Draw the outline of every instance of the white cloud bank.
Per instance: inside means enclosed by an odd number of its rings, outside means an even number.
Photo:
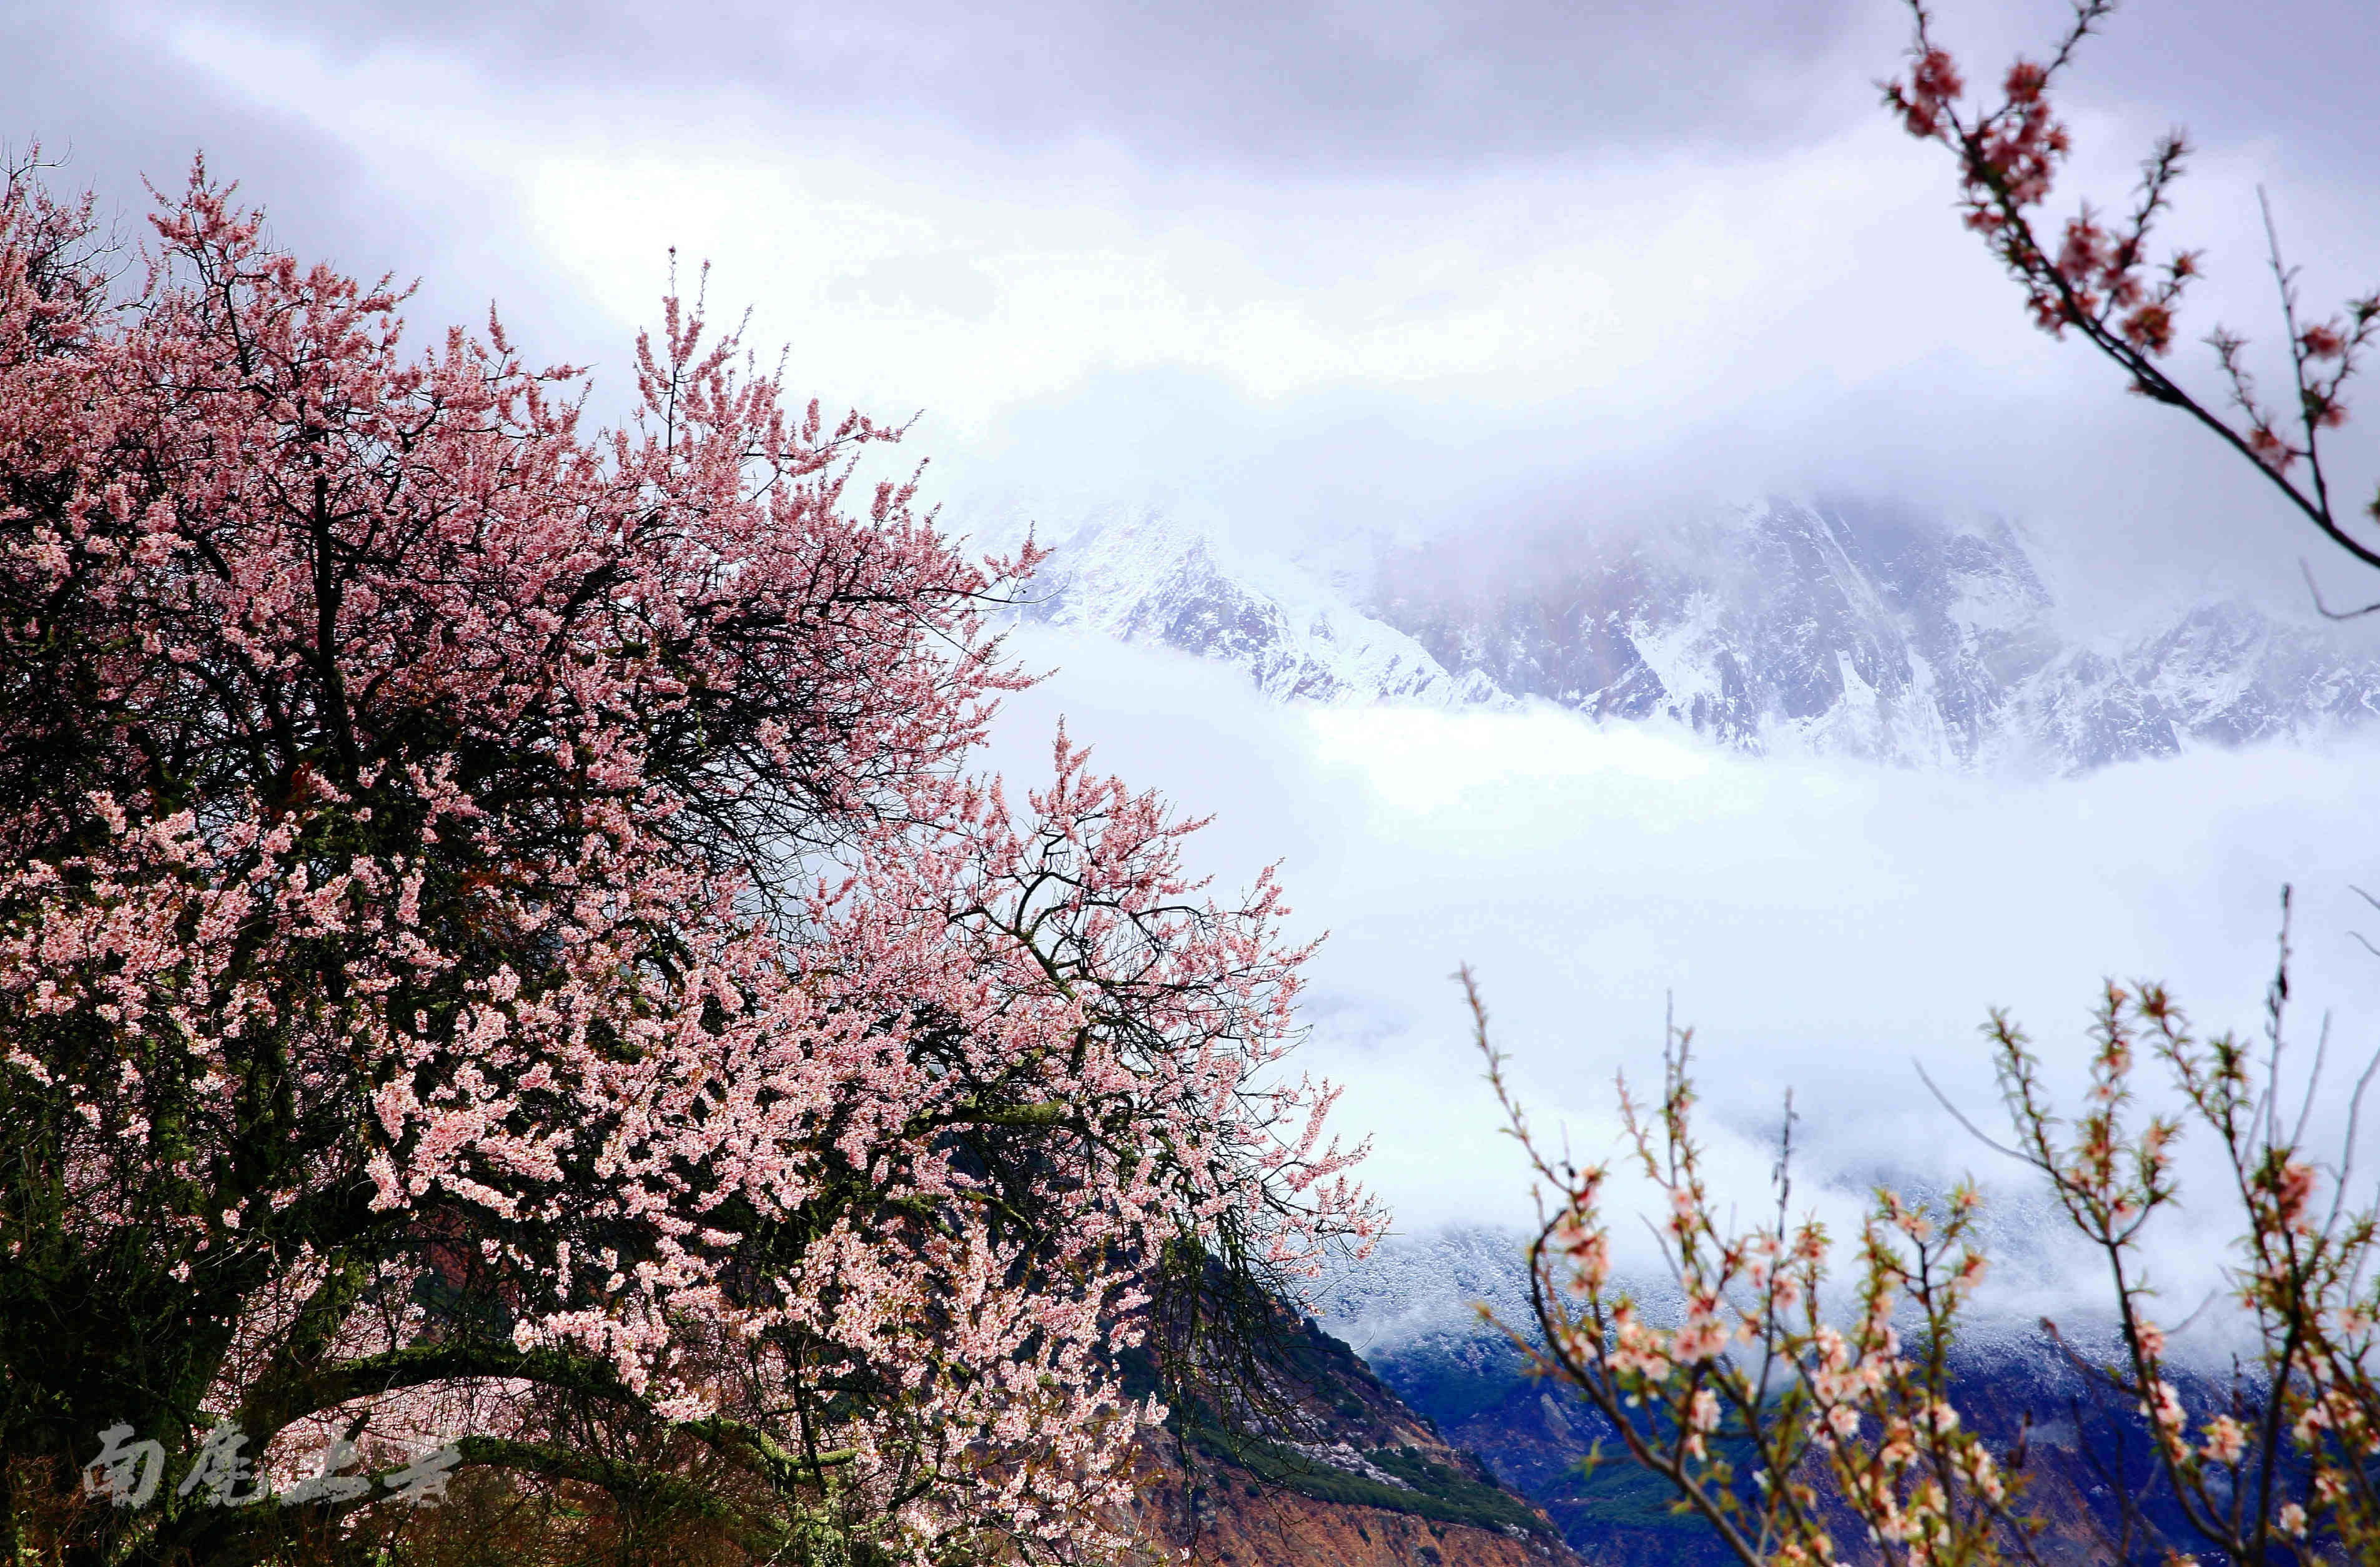
[[[2027,1190],[2018,1172],[1961,1132],[1918,1082],[1919,1061],[1988,1127],[1998,1118],[1978,1027],[1993,1004],[2012,1007],[2064,1089],[2080,1082],[2087,1013],[2102,977],[2162,978],[2206,1025],[2253,1031],[2271,967],[2280,885],[2298,885],[2298,1037],[2309,1059],[2322,1008],[2334,1010],[2332,1075],[2342,1085],[2380,1040],[2380,964],[2356,947],[2357,882],[2380,870],[2380,754],[2372,747],[2205,753],[2026,784],[1832,762],[1747,759],[1646,726],[1597,727],[1567,713],[1276,707],[1254,698],[1232,672],[1177,654],[1026,628],[1012,645],[1028,664],[1060,673],[1010,705],[995,750],[1013,779],[1040,776],[1057,717],[1096,748],[1095,764],[1220,818],[1194,851],[1228,885],[1281,858],[1298,932],[1331,932],[1313,968],[1304,1065],[1346,1083],[1341,1123],[1377,1139],[1368,1174],[1408,1232],[1526,1221],[1528,1183],[1482,1081],[1451,970],[1474,964],[1536,1122],[1588,1159],[1618,1153],[1611,1075],[1656,1087],[1665,996],[1695,1030],[1706,1126],[1730,1191],[1761,1204],[1781,1095],[1793,1087],[1813,1193],[1843,1234],[1869,1179],[1940,1183],[1973,1170],[2013,1199]],[[2221,1216],[2204,1200],[2159,1261],[2177,1299],[2213,1285]],[[2082,1260],[2026,1241],[2026,1311],[2043,1309]],[[2336,1137],[2343,1090],[2317,1109],[2317,1130]]]

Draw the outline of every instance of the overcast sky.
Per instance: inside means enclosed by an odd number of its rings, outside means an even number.
[[[422,324],[479,317],[494,296],[534,346],[615,372],[664,282],[667,248],[715,262],[713,298],[756,309],[756,339],[791,345],[797,385],[920,423],[955,521],[1023,512],[1057,525],[1101,502],[1199,498],[1252,529],[1584,528],[1616,516],[1826,483],[2018,516],[2074,552],[2087,584],[2293,582],[2300,527],[2169,413],[2125,399],[2107,366],[2025,329],[2014,293],[1952,217],[1947,157],[1900,134],[1875,103],[1906,38],[1905,12],[1885,0],[1135,5],[512,5],[494,0],[333,6],[8,2],[0,131],[73,153],[72,173],[137,212],[140,174],[171,185],[199,147],[270,210],[285,240],[359,271],[422,277]],[[2186,122],[2204,145],[2173,233],[2210,247],[2213,278],[2193,325],[2269,326],[2252,189],[2267,185],[2315,302],[2380,284],[2380,175],[2369,137],[2380,14],[2360,0],[2133,0],[2086,51],[2068,100],[2081,145],[2070,188],[2114,200],[2155,132]],[[1949,0],[1939,27],[1978,77],[2052,35],[2062,7],[2046,0]],[[2350,478],[2368,480],[2372,442],[2348,442]]]
[[[0,136],[72,156],[68,173],[137,219],[142,174],[170,188],[200,147],[302,254],[423,281],[418,324],[481,319],[492,296],[534,352],[593,364],[603,407],[665,282],[668,250],[714,262],[713,301],[753,310],[757,345],[788,344],[794,389],[921,421],[914,443],[960,529],[1172,504],[1279,541],[1375,528],[1490,537],[1627,521],[1821,484],[2011,518],[2062,555],[2068,589],[2095,613],[2149,596],[2240,589],[2295,604],[2297,558],[2332,568],[2308,530],[2173,414],[2124,396],[2109,366],[2026,328],[2015,292],[1954,219],[1948,158],[1904,137],[1876,104],[1906,38],[1906,13],[1884,0],[1257,4],[508,5],[495,0],[334,6],[0,2]],[[1129,773],[1226,815],[1210,849],[1228,876],[1282,855],[1305,917],[1339,932],[1318,969],[1318,1059],[1359,1079],[1350,1117],[1383,1133],[1383,1182],[1419,1223],[1518,1201],[1488,1140],[1443,973],[1480,962],[1545,1094],[1588,1117],[1611,1065],[1657,1039],[1658,998],[1674,988],[1723,1064],[1717,1111],[1749,1133],[1786,1082],[1815,1075],[1844,1164],[1953,1159],[1940,1119],[1908,1118],[1907,1055],[1926,1055],[1981,1094],[1972,1029],[1995,1001],[2070,1036],[2098,973],[2165,972],[2252,1021],[2277,882],[2314,878],[2315,970],[2345,1002],[2380,999],[2342,955],[2380,795],[2360,758],[2271,752],[2028,787],[1772,766],[1516,718],[1285,714],[1179,661],[1100,654],[1018,704],[1007,759],[1029,770],[1060,711]],[[2367,0],[2131,0],[2086,50],[2066,102],[2081,145],[2067,191],[2119,200],[2155,135],[2183,122],[2203,146],[2170,233],[2207,250],[2212,276],[2187,325],[2273,336],[2253,193],[2265,185],[2316,308],[2380,284],[2380,158],[2372,146],[2380,14]],[[1939,30],[1978,77],[2053,34],[2062,7],[2045,0],[1941,0]],[[2380,400],[2344,432],[2344,479],[2370,492]]]

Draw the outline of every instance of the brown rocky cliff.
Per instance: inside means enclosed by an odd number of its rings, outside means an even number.
[[[1258,1480],[1247,1471],[1210,1464],[1194,1477],[1173,1455],[1151,1453],[1143,1461],[1136,1521],[1144,1542],[1175,1560],[1208,1567],[1581,1567],[1581,1561],[1549,1528],[1543,1532],[1454,1523],[1351,1502],[1322,1500]]]
[[[1228,1429],[1202,1406],[1178,1413],[1169,1430],[1153,1437],[1139,1459],[1134,1522],[1141,1537],[1154,1551],[1209,1567],[1582,1567],[1544,1512],[1500,1485],[1475,1456],[1452,1448],[1342,1343],[1308,1322],[1290,1327],[1269,1359],[1274,1380],[1260,1413],[1244,1413]]]

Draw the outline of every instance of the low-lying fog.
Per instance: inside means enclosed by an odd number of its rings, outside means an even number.
[[[2380,924],[2352,888],[2380,874],[2380,746],[2214,751],[2034,783],[1733,754],[1680,732],[1594,723],[1552,709],[1516,713],[1270,705],[1230,670],[1172,652],[1026,626],[1010,648],[1051,678],[1009,702],[993,753],[1015,784],[1047,775],[1049,735],[1062,716],[1101,767],[1218,819],[1192,850],[1225,888],[1280,859],[1298,933],[1330,932],[1311,970],[1304,1067],[1346,1085],[1338,1123],[1374,1140],[1366,1176],[1414,1238],[1453,1226],[1519,1227],[1531,1214],[1528,1179],[1484,1083],[1452,970],[1473,965],[1538,1128],[1587,1161],[1620,1152],[1611,1078],[1657,1087],[1664,1005],[1693,1028],[1705,1125],[1722,1180],[1751,1213],[1765,1205],[1781,1097],[1794,1089],[1803,1184],[1843,1235],[1870,1181],[1934,1186],[1971,1171],[1992,1184],[2003,1217],[2000,1306],[2030,1316],[2091,1296],[2087,1260],[2039,1232],[2038,1188],[1961,1128],[1919,1082],[1917,1062],[1987,1130],[2002,1125],[1980,1026],[1995,1004],[2014,1011],[2072,1104],[2087,1054],[2088,1013],[2103,977],[2164,978],[2206,1028],[2255,1032],[2274,961],[2281,885],[2297,887],[2292,1060],[2307,1067],[2328,1013],[2331,1060],[2309,1139],[2335,1150],[2352,1079],[2380,1040],[2380,965],[2353,937]],[[2217,1282],[2228,1215],[2197,1136],[2183,1149],[2194,1203],[2158,1236],[2157,1271],[2179,1318]],[[1614,1239],[1638,1269],[1651,1260],[1622,1186]]]

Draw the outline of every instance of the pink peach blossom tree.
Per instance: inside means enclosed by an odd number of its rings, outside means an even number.
[[[966,765],[1014,673],[986,620],[1037,557],[969,563],[917,507],[916,479],[863,485],[855,465],[901,434],[856,415],[830,426],[677,297],[636,352],[638,411],[624,429],[589,428],[580,371],[525,367],[496,319],[415,353],[402,338],[401,294],[287,256],[201,164],[135,261],[23,164],[0,197],[0,1451],[1,1553],[90,1563],[259,1561],[300,1521],[334,1545],[395,1526],[390,1472],[449,1444],[463,1472],[605,1496],[626,1512],[696,1521],[739,1551],[789,1561],[1074,1559],[1114,1549],[1131,1440],[1160,1410],[1124,1393],[1116,1366],[1184,1273],[1221,1263],[1277,1284],[1379,1222],[1323,1124],[1331,1091],[1286,1075],[1299,966],[1273,880],[1220,901],[1183,869],[1187,820],[1093,771],[1062,732],[1050,783],[1022,799]],[[118,1505],[91,1462],[115,1427],[161,1444],[168,1481],[144,1507]],[[173,1487],[206,1452],[243,1478],[221,1496]]]

